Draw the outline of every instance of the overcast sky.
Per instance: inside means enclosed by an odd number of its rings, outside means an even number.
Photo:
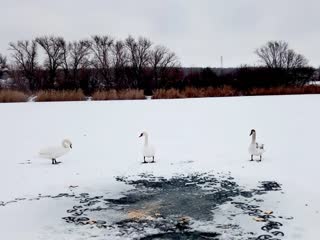
[[[69,40],[75,40],[89,37],[94,34],[108,34],[118,38],[125,38],[130,34],[134,36],[144,36],[150,38],[155,44],[162,44],[168,47],[178,55],[183,66],[203,66],[220,67],[220,56],[224,56],[224,67],[238,66],[242,64],[258,64],[254,50],[269,40],[283,40],[288,41],[290,46],[298,52],[304,54],[313,66],[320,67],[320,0],[314,0],[175,0],[36,0],[0,0],[0,52],[8,54],[8,42],[27,39],[46,34],[53,34],[62,36]]]

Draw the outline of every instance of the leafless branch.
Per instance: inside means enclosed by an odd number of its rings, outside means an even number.
[[[35,40],[30,41],[26,40],[27,41],[19,41],[15,43],[11,42],[12,43],[9,43],[10,48],[9,48],[12,52],[12,56],[19,69],[21,69],[25,78],[29,81],[29,86],[31,91],[35,90],[36,86],[36,72],[38,64],[37,59],[38,54],[37,49],[37,44]]]
[[[48,36],[44,36],[42,37],[36,38],[36,42],[42,47],[46,54],[46,60],[45,64],[49,72],[49,80],[51,87],[53,87],[55,82],[57,73],[57,69],[63,65],[66,53],[65,51],[66,49],[66,45],[65,40],[61,37]]]
[[[270,41],[265,45],[255,51],[255,52],[258,56],[261,62],[265,65],[270,68],[282,68],[289,69],[302,67],[306,67],[308,63],[308,62],[305,58],[305,57],[300,54],[298,54],[293,50],[288,48],[288,43],[281,41]]]

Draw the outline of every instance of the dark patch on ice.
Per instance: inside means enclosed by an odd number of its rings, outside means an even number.
[[[140,238],[140,240],[154,240],[167,239],[186,240],[209,240],[207,239],[215,240],[219,240],[219,238],[216,238],[220,235],[216,233],[205,232],[193,231],[189,232],[180,232],[164,233],[156,234]]]
[[[3,206],[3,207],[9,204],[16,203],[23,201],[38,201],[44,199],[49,198],[53,199],[66,197],[67,198],[77,198],[77,196],[75,194],[71,193],[60,193],[56,195],[46,195],[38,194],[38,196],[37,197],[27,198],[16,198],[13,200],[8,201],[4,202],[5,201],[0,201],[0,207]]]
[[[165,218],[172,216],[189,216],[196,220],[209,221],[213,219],[213,215],[211,211],[220,205],[232,200],[232,197],[238,196],[242,194],[240,187],[233,181],[225,179],[218,181],[213,175],[201,174],[196,174],[185,176],[177,176],[169,179],[161,178],[156,178],[153,176],[143,174],[136,180],[130,180],[129,178],[119,177],[116,179],[135,186],[136,190],[129,193],[124,197],[119,199],[105,199],[112,204],[128,205],[126,208],[127,212],[133,209],[143,209],[146,204],[155,205],[157,211]]]
[[[241,209],[245,212],[244,213],[257,218],[265,223],[261,228],[262,230],[272,234],[274,236],[284,236],[284,233],[280,231],[280,229],[283,225],[283,224],[274,220],[275,219],[281,217],[277,217],[271,214],[264,213],[263,211],[259,209],[259,206],[255,205],[251,205],[246,203],[240,202],[232,202],[233,206],[237,208]],[[262,235],[258,238],[256,239],[274,239],[271,235],[265,234],[267,235]],[[265,238],[269,236],[271,237],[269,238]]]
[[[120,176],[115,180],[134,186],[134,189],[124,193],[122,198],[107,198],[103,196],[92,196],[88,193],[75,194],[72,189],[79,186],[69,186],[70,193],[62,193],[55,195],[39,195],[30,199],[19,198],[6,202],[0,201],[0,207],[12,203],[26,200],[35,201],[47,198],[57,199],[62,198],[72,198],[78,203],[67,211],[67,215],[62,218],[68,223],[78,225],[91,225],[100,228],[117,229],[124,238],[133,234],[141,239],[219,239],[219,230],[230,231],[241,228],[241,226],[227,224],[223,225],[216,223],[217,232],[202,232],[192,228],[192,222],[196,220],[201,222],[210,224],[214,223],[215,211],[222,205],[228,203],[241,210],[241,214],[262,219],[264,224],[261,228],[266,234],[252,238],[244,237],[244,239],[278,239],[285,235],[280,229],[282,225],[279,221],[279,217],[264,213],[260,208],[260,204],[263,200],[255,197],[273,191],[281,191],[281,185],[273,181],[262,182],[256,189],[246,189],[238,185],[230,175],[216,175],[208,173],[197,173],[189,175],[178,175],[171,178],[158,177],[148,174],[142,174],[138,176],[126,177]],[[110,221],[110,210],[119,213],[124,218]],[[148,234],[150,229],[157,230],[153,235]],[[232,219],[237,214],[229,214],[228,218]],[[255,233],[244,233],[251,236]]]
[[[193,232],[194,229],[190,229],[189,222],[194,220],[198,220],[204,222],[214,220],[214,210],[218,207],[228,202],[243,210],[243,214],[258,217],[264,219],[265,225],[261,228],[272,235],[257,236],[259,238],[273,239],[272,236],[284,236],[283,232],[279,231],[281,225],[272,219],[277,218],[270,214],[264,214],[258,204],[263,201],[252,197],[265,194],[269,191],[277,191],[281,190],[281,186],[275,182],[262,182],[260,186],[255,189],[245,190],[237,184],[232,177],[217,177],[211,174],[197,174],[177,176],[169,179],[143,174],[137,178],[123,177],[117,177],[117,180],[136,187],[134,190],[124,193],[124,197],[113,199],[103,199],[107,208],[100,207],[91,209],[85,208],[70,210],[69,212],[76,216],[88,213],[88,211],[102,211],[110,209],[114,209],[124,213],[132,213],[133,217],[108,225],[101,224],[101,227],[117,227],[123,234],[138,233],[143,235],[149,229],[158,229],[159,233],[147,236],[141,239],[180,239],[175,236],[181,236],[181,239],[201,239],[199,234],[209,235],[215,239],[218,239],[219,233],[211,233]],[[253,198],[256,204],[249,204],[244,202],[233,202],[234,197],[239,197],[244,199]],[[99,201],[82,194],[86,201],[80,200],[80,203],[89,201],[93,207]],[[223,226],[223,229],[233,229],[240,226]],[[180,221],[182,217],[188,217],[190,221]],[[74,218],[76,224],[80,219]]]
[[[280,191],[281,189],[281,185],[278,183],[274,181],[263,181],[262,183],[261,181],[261,186],[259,187],[261,190],[262,191]]]
[[[264,220],[265,224],[261,229],[275,236],[284,236],[284,232],[271,230],[279,230],[282,224],[271,220],[276,217],[271,214],[264,214],[259,205],[251,205],[244,202],[232,202],[235,197],[242,197],[243,199],[252,198],[257,195],[265,194],[270,191],[281,191],[281,185],[273,181],[264,181],[255,189],[245,190],[237,184],[232,177],[217,177],[211,174],[194,174],[186,176],[178,176],[168,179],[145,174],[141,174],[138,178],[122,177],[117,177],[116,179],[130,185],[134,185],[136,190],[126,193],[124,197],[116,199],[105,199],[113,206],[123,206],[124,211],[130,212],[138,209],[142,209],[147,212],[147,217],[153,218],[157,221],[157,225],[151,224],[141,223],[141,219],[130,219],[117,223],[119,228],[131,232],[127,229],[134,229],[139,232],[143,232],[146,227],[156,228],[166,233],[157,234],[145,239],[168,239],[167,232],[172,230],[173,234],[182,234],[188,227],[187,223],[183,225],[175,224],[169,228],[168,223],[177,222],[177,217],[186,216],[193,220],[206,221],[212,221],[214,217],[214,209],[230,201],[237,208],[244,210],[242,214],[247,214]],[[166,224],[162,223],[158,224],[160,218],[165,220]],[[254,198],[257,204],[262,201]],[[146,209],[147,205],[151,205],[151,209]],[[217,237],[218,233],[210,233]],[[159,226],[167,226],[165,228]]]

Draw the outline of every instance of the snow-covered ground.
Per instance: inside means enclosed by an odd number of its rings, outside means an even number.
[[[62,218],[67,216],[66,211],[74,206],[77,199],[68,197],[46,198],[36,197],[48,195],[53,196],[61,193],[76,194],[84,193],[105,198],[119,198],[134,187],[114,179],[116,176],[133,177],[146,173],[167,178],[180,174],[188,175],[197,172],[232,176],[239,185],[249,189],[254,188],[262,181],[275,181],[281,184],[282,191],[264,194],[262,206],[264,210],[271,210],[278,216],[285,216],[288,220],[284,220],[281,230],[286,235],[280,239],[317,239],[319,230],[320,206],[320,189],[318,185],[320,178],[320,159],[318,155],[320,126],[319,95],[298,96],[244,97],[172,100],[113,101],[103,102],[27,103],[7,104],[0,104],[0,221],[0,231],[1,239],[107,239],[126,238],[117,234],[117,230],[109,230],[66,223]],[[214,211],[215,223],[226,222],[239,225],[245,231],[261,234],[261,223],[255,221],[247,215],[231,219],[226,218],[224,214],[234,210],[230,204],[224,204]],[[36,152],[42,147],[60,144],[63,138],[69,138],[73,144],[73,150],[61,159],[62,164],[51,166],[51,161],[39,159]],[[252,127],[256,129],[258,142],[265,143],[266,152],[262,162],[251,162],[247,149],[250,142],[249,134]],[[156,164],[142,164],[141,150],[143,142],[138,137],[143,130],[148,131],[151,143],[157,148]],[[111,223],[124,217],[119,213],[110,210],[103,220]],[[201,222],[194,221],[193,226],[199,229],[215,229],[214,224],[202,226]],[[235,239],[226,230],[220,239]]]

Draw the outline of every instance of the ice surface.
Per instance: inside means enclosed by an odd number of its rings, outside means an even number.
[[[279,216],[292,216],[293,220],[284,220],[283,230],[286,234],[283,239],[314,239],[318,237],[320,190],[317,184],[320,179],[318,150],[320,127],[320,113],[318,109],[320,96],[316,95],[300,96],[245,97],[174,100],[150,100],[94,102],[34,103],[0,104],[0,164],[0,204],[19,198],[35,198],[39,195],[66,193],[89,193],[93,196],[102,195],[106,198],[118,198],[134,187],[115,180],[115,176],[137,176],[142,173],[147,173],[168,178],[177,174],[187,174],[210,171],[220,175],[230,174],[237,183],[248,188],[255,188],[259,181],[276,181],[282,184],[283,194],[279,192],[265,195],[263,205],[266,210],[272,210]],[[103,229],[66,224],[63,218],[67,210],[76,204],[74,198],[63,197],[55,199],[45,199],[32,201],[20,200],[0,207],[0,234],[3,239],[123,239],[116,228],[107,232]],[[60,144],[65,137],[73,141],[73,149],[69,154],[61,158],[62,164],[52,166],[50,160],[39,159],[35,156],[42,147]],[[247,150],[250,142],[249,132],[252,128],[256,129],[258,140],[266,144],[267,151],[262,162],[249,162],[250,157]],[[157,149],[156,164],[142,164],[141,148],[143,143],[138,137],[143,130],[148,130],[150,141]],[[251,217],[240,214],[229,224],[238,224],[244,229],[260,233],[260,223],[254,222]],[[220,208],[221,212],[238,212],[232,205],[228,204]],[[208,225],[201,225],[201,222],[193,222],[200,229],[208,229]],[[221,221],[229,223],[223,214],[217,214]],[[110,217],[121,218],[117,213],[110,212]],[[228,239],[228,232],[224,232],[225,239]]]

